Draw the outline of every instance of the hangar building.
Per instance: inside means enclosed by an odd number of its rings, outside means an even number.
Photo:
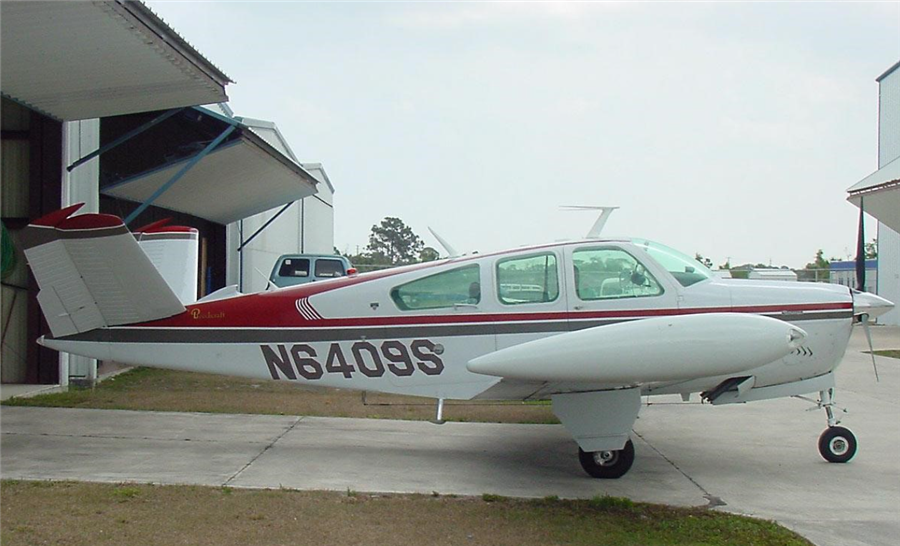
[[[18,232],[31,220],[67,205],[84,202],[83,212],[102,212],[122,216],[133,229],[166,217],[199,230],[198,296],[202,296],[230,283],[242,285],[245,291],[263,288],[266,283],[242,279],[239,271],[270,270],[276,253],[333,251],[333,187],[321,164],[300,164],[274,123],[235,116],[227,106],[226,86],[231,80],[141,2],[127,0],[95,2],[3,2],[0,6],[0,82],[2,125],[2,177],[0,201],[4,234],[2,294],[2,383],[67,384],[70,377],[91,381],[97,377],[96,361],[57,353],[34,344],[34,339],[49,332],[36,301],[38,288],[15,244]]]
[[[879,87],[878,110],[878,170],[848,189],[849,195],[848,200],[878,220],[878,255],[877,294],[899,304],[890,312],[878,318],[878,323],[900,326],[900,167],[900,61],[891,67],[876,79]]]

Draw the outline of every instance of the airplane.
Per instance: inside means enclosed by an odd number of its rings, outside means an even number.
[[[593,478],[610,479],[626,475],[636,456],[630,435],[644,396],[680,394],[685,401],[698,392],[704,402],[717,405],[819,393],[818,407],[825,410],[828,425],[818,441],[819,452],[829,462],[846,463],[856,454],[857,438],[834,416],[835,372],[846,350],[853,325],[891,310],[893,303],[875,295],[832,284],[721,279],[691,257],[660,244],[642,239],[598,237],[462,256],[246,295],[225,288],[187,306],[180,302],[119,217],[105,214],[76,214],[79,204],[34,220],[21,234],[24,252],[40,288],[37,298],[52,333],[37,342],[58,351],[129,364],[359,390],[437,398],[437,421],[442,421],[443,400],[550,400],[553,412],[577,443],[580,465]]]

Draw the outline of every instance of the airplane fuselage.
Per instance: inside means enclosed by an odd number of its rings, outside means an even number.
[[[493,254],[462,257],[260,293],[198,302],[177,316],[147,323],[104,328],[42,342],[52,348],[98,358],[134,364],[334,387],[452,399],[536,399],[558,394],[638,386],[643,394],[691,393],[711,390],[730,376],[714,375],[667,381],[591,382],[530,381],[496,377],[468,371],[467,363],[479,357],[520,344],[568,332],[652,318],[714,313],[756,314],[775,318],[799,327],[808,334],[802,345],[788,355],[743,372],[757,389],[826,375],[838,365],[845,351],[853,321],[853,299],[847,287],[824,284],[718,279],[673,258],[669,248],[662,251],[646,241],[611,239],[537,246]],[[673,362],[688,365],[697,354],[713,351],[724,361],[735,358],[729,339],[673,347]],[[625,349],[603,358],[628,359],[635,349]]]

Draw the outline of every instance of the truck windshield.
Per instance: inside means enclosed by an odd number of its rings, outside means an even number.
[[[633,239],[631,242],[645,251],[664,268],[682,285],[687,287],[713,277],[713,273],[698,261],[676,250],[661,244],[643,239]]]

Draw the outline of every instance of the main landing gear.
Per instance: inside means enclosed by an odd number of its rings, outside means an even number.
[[[634,461],[635,455],[633,442],[629,439],[622,450],[614,450],[591,452],[586,452],[579,448],[579,460],[583,469],[592,477],[602,479],[614,479],[619,478],[628,472]]]
[[[857,452],[857,440],[853,433],[844,427],[839,426],[840,420],[834,417],[834,387],[820,392],[819,407],[825,409],[828,421],[828,428],[819,436],[818,446],[821,456],[828,461],[834,463],[844,463],[850,461]]]

